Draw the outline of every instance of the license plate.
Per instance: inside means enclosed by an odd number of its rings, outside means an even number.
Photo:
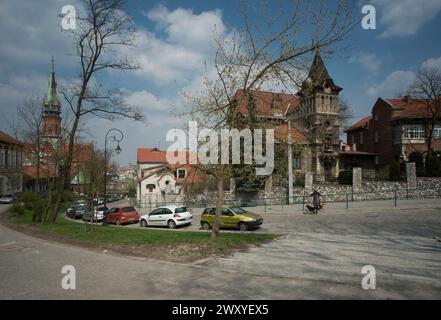
[[[134,221],[136,219],[132,218],[129,218],[128,221]]]

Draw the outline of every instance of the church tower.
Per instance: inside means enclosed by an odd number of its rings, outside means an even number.
[[[300,107],[298,111],[297,117],[303,130],[309,138],[311,151],[311,169],[314,173],[315,181],[322,181],[334,179],[338,174],[339,134],[339,92],[343,89],[334,83],[328,72],[319,52],[316,52],[314,59],[307,78],[303,83],[301,89],[298,94],[300,99]]]
[[[48,85],[48,91],[47,95],[44,100],[43,104],[42,135],[42,139],[43,143],[50,143],[57,150],[59,149],[61,142],[61,104],[59,99],[57,95],[57,84],[55,78],[54,63],[54,59],[52,58],[51,74]]]

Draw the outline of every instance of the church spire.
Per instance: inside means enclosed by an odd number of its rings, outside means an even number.
[[[44,101],[44,111],[46,114],[55,113],[59,114],[61,111],[61,107],[59,99],[57,95],[57,84],[55,78],[55,74],[54,59],[52,55],[51,66],[51,73],[48,85],[48,92],[46,97]]]

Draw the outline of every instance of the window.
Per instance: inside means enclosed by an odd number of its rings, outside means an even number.
[[[425,139],[425,133],[423,125],[407,125],[403,126],[403,135],[404,139],[417,140]]]
[[[374,141],[375,143],[379,143],[379,136],[378,131],[375,131],[374,134]]]
[[[163,211],[164,214],[172,214],[173,213],[170,209],[166,208],[164,208]]]
[[[125,207],[121,209],[121,212],[130,212],[137,211],[133,208],[135,207]]]
[[[226,208],[222,208],[222,215],[225,216],[231,216],[232,214],[229,209]]]
[[[5,156],[5,149],[0,149],[0,166],[3,167],[4,167],[6,163]]]
[[[292,169],[297,170],[301,169],[301,157],[299,153],[295,153],[292,158]]]
[[[374,117],[373,115],[374,118],[374,121],[378,121],[378,114],[374,113]]]
[[[331,151],[332,147],[331,138],[327,137],[328,138],[325,138],[323,147],[324,149],[324,151]]]
[[[359,135],[360,142],[358,143],[363,144],[364,138],[363,140],[364,137],[363,136],[364,132],[362,131],[360,131],[360,137]]]
[[[185,178],[186,174],[186,170],[184,169],[178,169],[177,172],[177,178],[178,178],[182,179]]]
[[[163,208],[159,208],[154,210],[149,214],[152,215],[159,215],[163,213]]]
[[[179,207],[175,209],[175,213],[180,213],[187,212],[187,208],[185,207]]]
[[[375,156],[375,165],[379,165],[379,156]]]
[[[146,187],[147,190],[149,190],[149,192],[154,192],[152,191],[156,188],[155,184],[147,184]]]
[[[433,131],[432,135],[434,139],[435,138],[440,139],[441,137],[441,125],[435,125]]]

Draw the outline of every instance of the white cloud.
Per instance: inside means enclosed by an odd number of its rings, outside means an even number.
[[[376,27],[386,29],[381,33],[381,37],[404,36],[415,35],[422,26],[434,18],[441,11],[441,1],[437,0],[373,0],[372,3],[377,8],[376,12],[381,16],[380,21],[380,26]]]
[[[157,97],[152,93],[145,90],[141,90],[143,91],[139,91],[133,92],[128,94],[126,101],[129,105],[135,106],[144,110],[169,110],[171,103],[165,99],[161,99]]]
[[[381,59],[377,56],[375,54],[369,53],[362,53],[357,56],[351,57],[349,61],[355,63],[360,64],[364,69],[373,74],[376,74],[380,70],[382,63]]]
[[[224,34],[226,29],[222,19],[221,10],[207,11],[196,14],[190,10],[179,8],[170,12],[166,7],[161,5],[144,14],[149,19],[155,23],[155,33],[142,29],[137,32],[137,47],[133,49],[124,48],[121,54],[132,56],[141,65],[141,70],[137,71],[138,75],[159,85],[167,85],[174,82],[181,86],[187,85],[204,73],[204,65],[207,60],[211,59],[213,51],[212,43],[215,30],[220,34]],[[165,33],[165,37],[160,36]]]
[[[400,92],[404,90],[414,81],[416,77],[415,72],[409,71],[398,70],[393,72],[387,76],[385,80],[377,85],[372,86],[367,90],[367,94],[371,96],[378,96],[383,95],[388,96],[393,95],[393,96]]]
[[[215,30],[218,34],[223,34],[225,30],[225,26],[222,20],[222,14],[220,10],[208,11],[203,12],[198,15],[191,10],[180,8],[170,12],[166,7],[160,5],[145,14],[148,18],[157,23],[157,28],[166,33],[168,42],[178,44],[188,48],[196,49],[199,51],[208,51],[211,49],[210,44],[212,44],[213,34]]]
[[[423,62],[422,67],[424,69],[436,69],[441,70],[441,57],[437,57],[439,58],[430,58],[427,60]]]

